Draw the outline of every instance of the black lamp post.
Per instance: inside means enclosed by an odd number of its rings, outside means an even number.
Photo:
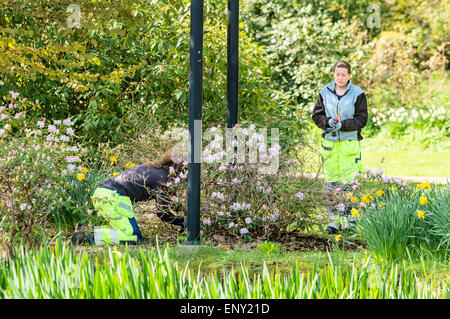
[[[187,230],[187,240],[186,245],[200,245],[200,179],[201,165],[198,152],[201,148],[201,141],[197,137],[198,126],[196,127],[201,120],[202,110],[202,79],[203,57],[203,0],[191,0],[191,18],[190,41],[190,71],[189,80],[190,84],[189,95],[189,129],[190,137],[189,141],[190,145],[190,157],[188,165],[188,195]]]
[[[201,128],[202,106],[202,78],[203,56],[203,0],[191,0],[191,18],[190,41],[190,70],[189,79],[190,83],[189,96],[189,108],[190,158],[188,166],[188,195],[187,230],[187,241],[183,244],[188,245],[200,245],[200,181],[201,163],[200,159],[201,153]],[[228,0],[228,22],[227,45],[227,127],[230,128],[238,123],[238,51],[239,29],[239,0]]]
[[[239,0],[228,0],[228,13],[227,36],[227,127],[231,128],[238,123],[238,73],[239,37]]]

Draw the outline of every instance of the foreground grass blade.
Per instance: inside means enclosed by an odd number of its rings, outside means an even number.
[[[239,271],[223,269],[214,273],[202,274],[200,270],[191,271],[188,266],[181,268],[169,258],[169,249],[156,248],[149,251],[138,250],[131,253],[128,249],[120,252],[113,248],[105,250],[104,256],[89,256],[86,251],[78,253],[60,243],[53,248],[43,248],[34,251],[18,252],[15,259],[0,261],[0,298],[123,298],[140,299],[145,298],[184,299],[215,298],[228,299],[247,298],[251,299],[326,298],[365,298],[445,298],[448,293],[448,285],[436,279],[433,275],[425,273],[419,275],[404,264],[391,266],[381,265],[374,265],[367,255],[362,263],[357,263],[355,259],[348,265],[336,263],[330,258],[330,263],[322,269],[315,266],[305,274],[299,271],[298,265],[293,265],[290,273],[282,274],[278,268],[271,272],[264,263],[262,273],[250,277],[246,267],[242,264]]]

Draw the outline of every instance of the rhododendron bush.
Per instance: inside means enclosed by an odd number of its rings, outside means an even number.
[[[2,242],[7,244],[11,250],[15,241],[23,240],[32,245],[38,245],[43,237],[43,232],[50,215],[66,204],[61,195],[71,185],[72,179],[79,171],[80,151],[72,142],[74,131],[71,127],[72,123],[70,119],[66,119],[49,121],[43,118],[35,122],[31,121],[29,116],[25,121],[26,113],[39,105],[39,100],[31,101],[21,97],[19,93],[10,91],[8,104],[0,106],[0,184],[2,191],[0,195],[0,209],[1,213],[0,228]]]
[[[323,206],[325,196],[322,184],[316,179],[293,177],[298,170],[299,161],[289,157],[279,144],[256,138],[258,151],[267,155],[259,157],[256,163],[251,163],[248,158],[240,164],[236,153],[233,161],[228,161],[224,145],[226,140],[205,138],[202,142],[201,173],[201,207],[200,212],[201,234],[206,238],[215,238],[219,236],[245,240],[258,239],[262,240],[275,238],[285,232],[296,229],[300,231],[310,229],[315,225],[321,223],[319,207]],[[186,128],[176,126],[162,132],[157,128],[147,129],[121,147],[120,153],[125,154],[120,161],[127,162],[142,163],[161,157],[164,152],[174,146],[188,134]],[[171,200],[173,211],[179,214],[187,213],[187,191],[188,176],[185,170],[178,174],[172,167],[166,186],[173,190]],[[253,137],[247,133],[244,149],[248,155],[249,143]],[[203,131],[220,132],[220,125]],[[267,170],[276,160],[279,169]],[[109,154],[117,154],[119,150],[112,150]],[[184,138],[184,148],[187,149],[187,140]],[[233,140],[232,145],[237,149],[237,143]],[[258,130],[251,124],[250,129]]]

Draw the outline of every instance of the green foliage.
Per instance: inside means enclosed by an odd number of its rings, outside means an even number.
[[[403,88],[399,89],[395,89],[387,85],[379,85],[370,90],[368,99],[370,105],[374,105],[369,110],[369,119],[366,129],[367,135],[370,136],[381,132],[388,138],[393,140],[406,139],[409,137],[412,143],[417,143],[425,149],[429,147],[438,147],[443,150],[447,149],[450,136],[450,119],[449,115],[450,105],[450,95],[448,94],[449,80],[448,75],[442,74],[442,77],[434,77],[423,81],[415,87],[408,89]]]
[[[265,241],[265,242],[258,244],[258,250],[263,254],[274,254],[278,252],[279,248],[279,244],[274,242],[269,242]]]
[[[99,255],[94,257],[85,251],[78,254],[58,241],[54,248],[42,248],[37,251],[19,252],[13,260],[0,262],[0,298],[38,298],[65,299],[70,298],[93,299],[247,299],[378,299],[397,298],[401,299],[444,298],[446,283],[438,280],[430,271],[422,277],[405,265],[374,265],[369,257],[365,256],[362,264],[353,259],[349,265],[342,266],[331,264],[322,269],[315,267],[306,274],[301,272],[297,264],[293,264],[289,273],[283,274],[278,268],[274,271],[270,271],[265,263],[262,272],[250,277],[247,267],[242,265],[237,269],[222,269],[214,273],[203,273],[180,266],[169,257],[169,249],[152,248],[151,250],[121,251],[109,248]]]
[[[243,9],[244,18],[248,22],[247,31],[255,41],[264,45],[267,56],[267,60],[273,71],[271,79],[278,89],[288,96],[290,104],[283,107],[291,116],[292,120],[302,123],[300,127],[305,127],[307,123],[311,121],[310,114],[318,95],[318,91],[333,79],[333,65],[339,60],[347,60],[353,67],[356,78],[362,70],[360,63],[368,52],[369,46],[368,37],[359,20],[353,18],[350,24],[344,20],[337,20],[330,10],[328,1],[282,1],[268,2],[256,0],[249,2],[249,6]]]
[[[0,4],[1,17],[0,22],[0,94],[5,94],[5,88],[13,88],[34,99],[39,98],[44,106],[39,111],[40,115],[50,118],[71,117],[75,123],[80,140],[94,145],[111,139],[116,144],[122,142],[126,134],[134,132],[144,122],[157,122],[164,128],[171,123],[186,123],[188,116],[189,46],[190,0],[158,1],[150,0],[137,3],[133,1],[109,2],[88,0],[77,1],[81,11],[81,28],[69,28],[67,22],[74,13],[66,12],[70,2],[61,0],[55,1],[41,0],[30,3],[20,0]],[[208,1],[205,5],[204,38],[204,94],[203,117],[204,125],[224,123],[226,118],[226,3],[222,1]],[[240,119],[260,123],[268,123],[279,114],[269,86],[267,65],[264,60],[260,46],[250,42],[245,32],[241,32],[240,39],[240,63]]]
[[[419,255],[423,251],[429,251],[436,255],[443,255],[445,259],[448,254],[450,229],[448,225],[450,220],[450,211],[448,210],[449,190],[448,186],[443,188],[427,183],[420,184],[414,188],[399,180],[393,180],[389,177],[383,177],[378,173],[374,178],[383,182],[378,191],[374,194],[361,193],[361,200],[365,205],[360,210],[358,222],[358,230],[361,236],[368,244],[370,249],[376,256],[390,262],[400,260],[406,257],[407,250],[415,252]]]
[[[397,0],[388,2],[384,4],[385,9],[382,17],[385,30],[401,31],[409,35],[413,38],[412,44],[416,50],[414,64],[418,68],[428,73],[438,70],[448,69],[449,57],[448,43],[450,31],[450,27],[448,23],[448,14],[450,3],[448,0],[423,0],[417,3],[415,2]]]
[[[30,101],[25,98],[19,99],[19,93],[11,91],[9,97],[9,106],[0,106],[0,123],[3,128],[0,131],[0,187],[2,191],[0,195],[0,209],[2,217],[0,221],[0,228],[1,240],[8,248],[11,254],[13,245],[20,241],[24,241],[32,246],[40,244],[45,231],[45,228],[52,210],[60,208],[65,205],[61,196],[69,186],[77,171],[76,164],[79,160],[79,150],[73,143],[71,123],[69,119],[62,120],[56,120],[52,123],[43,119],[36,123],[25,120],[27,111],[36,107],[36,103]]]

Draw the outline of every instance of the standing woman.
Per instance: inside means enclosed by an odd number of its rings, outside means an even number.
[[[345,181],[350,181],[354,179],[354,175],[362,172],[360,142],[363,138],[361,134],[361,130],[366,124],[368,119],[367,104],[366,97],[362,89],[351,82],[351,68],[350,64],[344,61],[339,61],[334,66],[334,80],[326,86],[322,88],[319,95],[313,111],[312,118],[317,127],[324,130],[323,135],[322,146],[323,166],[325,178],[325,187],[327,191],[332,191],[335,187],[340,186]],[[339,216],[334,214],[336,209],[330,208],[331,212],[330,216],[331,222],[327,228],[327,232],[334,233],[338,232],[339,228],[344,229],[348,227],[347,222],[339,227]],[[346,209],[347,216],[351,207]]]
[[[158,209],[157,216],[163,221],[181,227],[181,232],[184,228],[184,218],[173,214],[170,210],[169,206],[170,202],[170,190],[166,185],[171,168],[178,174],[185,168],[181,163],[181,159],[177,158],[175,149],[171,149],[159,160],[136,166],[126,171],[99,184],[92,197],[92,201],[94,206],[101,216],[108,221],[108,225],[100,227],[94,227],[94,233],[88,234],[83,231],[76,232],[72,238],[72,244],[87,242],[92,245],[129,244],[134,244],[143,239],[135,218],[132,204],[138,202],[151,200],[155,200]]]

